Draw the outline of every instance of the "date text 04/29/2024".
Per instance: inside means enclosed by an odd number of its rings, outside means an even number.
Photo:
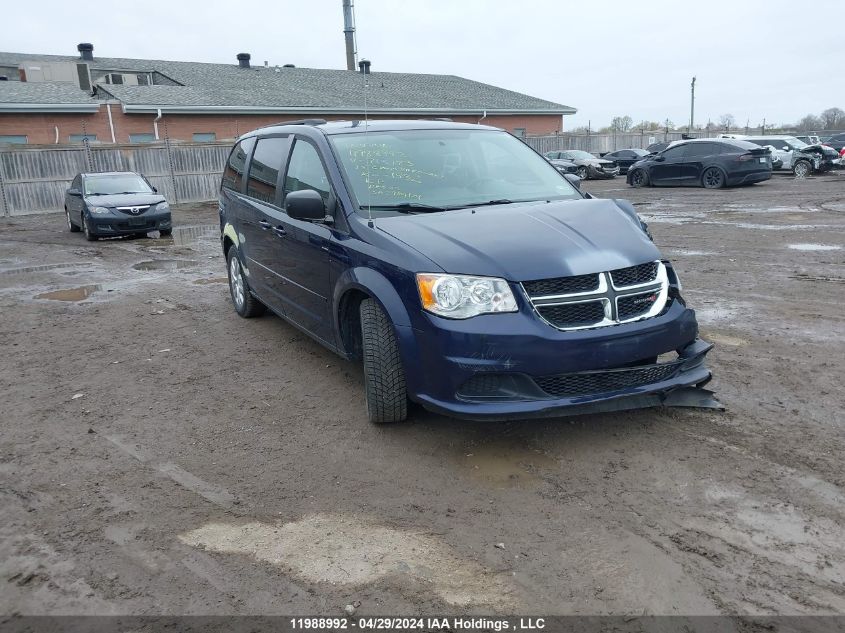
[[[291,618],[290,625],[293,630],[329,631],[353,629],[391,631],[435,630],[452,631],[462,630],[467,631],[520,631],[541,630],[545,628],[545,619],[529,617],[511,618],[463,617],[394,617],[372,616],[354,619],[322,617],[303,617]]]

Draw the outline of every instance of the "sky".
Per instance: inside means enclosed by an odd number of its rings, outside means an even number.
[[[590,124],[595,129],[608,125],[612,117],[628,115],[634,120],[689,122],[690,80],[696,75],[695,122],[703,125],[729,112],[739,124],[790,123],[833,106],[845,108],[845,40],[828,34],[842,32],[824,25],[845,25],[845,0],[817,0],[799,7],[794,0],[709,0],[705,3],[682,0],[606,0],[599,2],[560,0],[354,0],[359,58],[371,59],[373,71],[413,72],[457,75],[578,108],[578,114],[565,117],[565,129]],[[96,56],[236,63],[237,52],[250,52],[253,62],[319,68],[345,68],[342,0],[251,0],[241,3],[212,0],[148,0],[127,4],[88,0],[82,5],[55,0],[41,0],[36,11],[25,2],[7,3],[3,10],[4,28],[0,51],[75,55],[77,42],[93,42]]]

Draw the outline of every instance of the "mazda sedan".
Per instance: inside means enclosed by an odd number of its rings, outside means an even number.
[[[102,173],[79,173],[73,180],[65,195],[64,207],[68,229],[72,232],[83,231],[87,240],[94,241],[101,237],[141,234],[145,236],[147,232],[158,230],[163,237],[172,233],[171,211],[166,200],[143,176],[133,172],[106,172]]]

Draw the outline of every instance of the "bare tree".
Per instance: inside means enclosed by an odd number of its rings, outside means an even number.
[[[730,129],[734,127],[736,122],[734,116],[728,113],[726,114],[722,114],[719,118],[719,126],[724,129],[726,133],[730,131]]]
[[[610,126],[613,131],[618,132],[626,132],[630,130],[633,125],[633,121],[631,117],[627,115],[623,116],[618,116],[613,118]]]
[[[837,107],[833,107],[825,110],[819,115],[822,123],[822,127],[827,130],[835,130],[839,128],[839,126],[845,124],[845,111]]]
[[[799,132],[809,132],[824,129],[824,126],[820,118],[812,114],[808,114],[798,121],[795,126]]]

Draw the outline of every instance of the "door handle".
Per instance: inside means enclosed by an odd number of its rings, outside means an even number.
[[[272,227],[275,234],[279,237],[284,237],[287,235],[287,231],[281,226]]]
[[[267,230],[271,228],[271,224],[268,222],[263,220],[259,222],[260,227],[264,230]]]

